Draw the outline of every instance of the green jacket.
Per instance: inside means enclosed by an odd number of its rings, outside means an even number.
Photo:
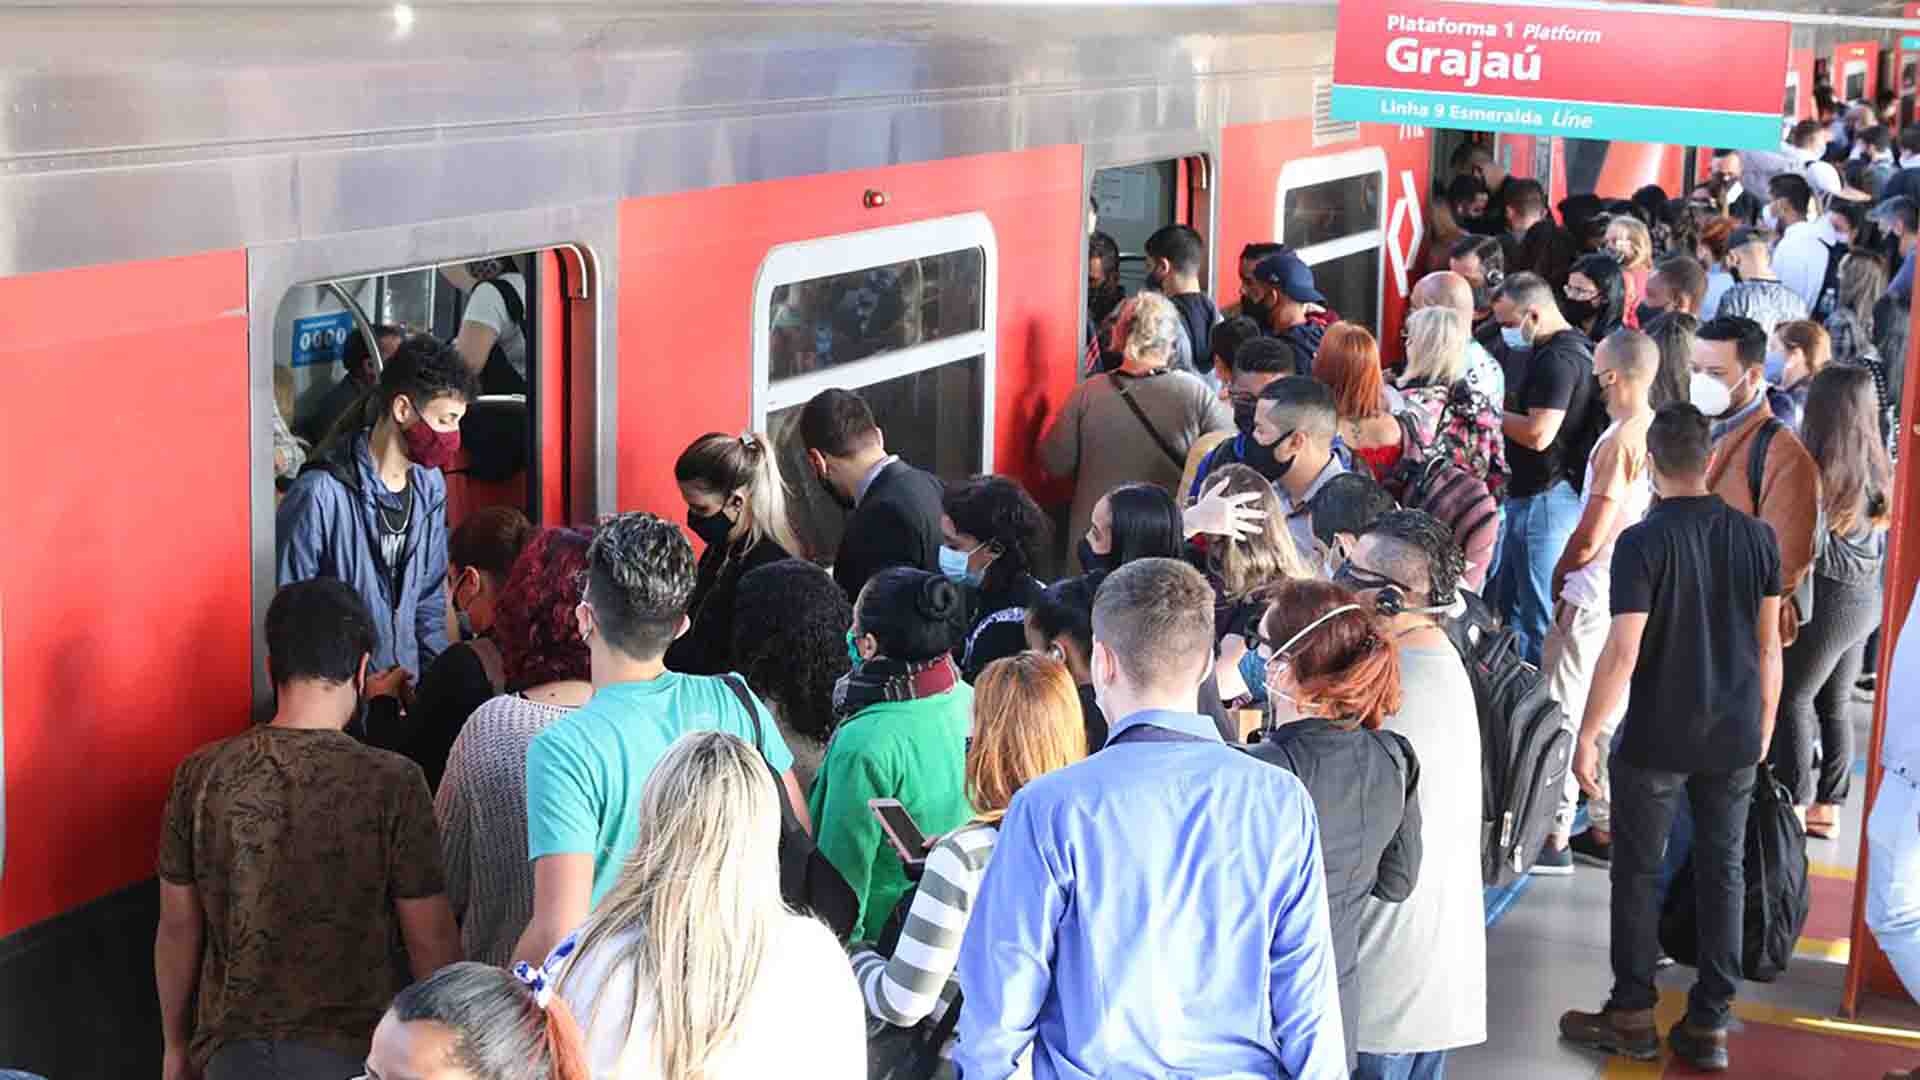
[[[964,791],[965,746],[971,727],[973,689],[962,682],[943,694],[913,701],[880,703],[861,710],[835,732],[810,793],[809,811],[815,826],[818,846],[859,897],[860,912],[855,939],[873,942],[910,883],[898,856],[884,836],[867,803],[872,798],[897,798],[930,839],[959,827],[973,815]]]

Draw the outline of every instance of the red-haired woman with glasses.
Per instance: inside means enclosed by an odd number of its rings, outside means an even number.
[[[1413,893],[1421,862],[1421,819],[1416,794],[1420,768],[1408,740],[1379,726],[1401,706],[1398,656],[1386,621],[1345,588],[1319,580],[1287,580],[1268,589],[1266,613],[1250,636],[1249,647],[1267,662],[1268,719],[1252,755],[1296,774],[1311,795],[1319,819],[1329,907],[1350,1067],[1354,1063],[1358,937],[1362,911],[1369,898],[1398,903]]]

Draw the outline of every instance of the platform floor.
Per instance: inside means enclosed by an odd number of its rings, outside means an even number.
[[[1507,895],[1489,896],[1488,965],[1489,1042],[1453,1053],[1447,1075],[1464,1080],[1599,1080],[1696,1076],[1691,1068],[1666,1057],[1654,1064],[1607,1057],[1559,1041],[1558,1016],[1567,1009],[1595,1010],[1603,1004],[1612,980],[1607,956],[1609,888],[1606,870],[1578,864],[1572,877],[1531,878]],[[1920,1007],[1869,996],[1854,1020],[1839,1020],[1865,783],[1857,771],[1838,840],[1809,839],[1813,904],[1795,961],[1781,978],[1772,984],[1744,983],[1734,1009],[1739,1022],[1730,1040],[1730,1076],[1760,1080],[1877,1080],[1888,1070],[1920,1067]],[[1673,967],[1661,973],[1660,1025],[1663,1032],[1684,1012],[1685,993],[1695,976],[1691,968]],[[1866,746],[1863,722],[1855,745]]]

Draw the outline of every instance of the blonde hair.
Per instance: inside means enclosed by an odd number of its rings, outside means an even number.
[[[780,816],[774,782],[759,752],[740,739],[724,732],[704,731],[683,735],[666,752],[648,778],[640,801],[638,841],[616,884],[595,909],[561,985],[597,950],[613,949],[606,972],[630,971],[637,994],[652,994],[655,1014],[650,1048],[634,1045],[635,999],[617,1003],[625,1013],[622,1070],[641,1053],[651,1056],[661,1080],[700,1080],[737,1031],[768,954],[776,923],[789,914],[781,898],[778,865]],[[603,1002],[594,1001],[588,1025],[592,1029]]]
[[[1087,740],[1080,701],[1074,681],[1063,662],[1030,651],[1003,658],[986,665],[974,684],[974,733],[965,761],[965,791],[979,822],[1000,822],[1016,791],[1033,779],[1083,759]]]
[[[751,432],[738,436],[710,432],[695,440],[677,459],[674,469],[676,482],[700,487],[728,500],[735,491],[745,491],[743,512],[728,533],[731,558],[733,545],[748,549],[771,537],[791,556],[806,557],[789,520],[785,484],[770,440],[763,433]]]
[[[1163,365],[1172,359],[1180,331],[1179,315],[1171,303],[1161,294],[1150,292],[1140,292],[1123,303],[1116,325],[1116,341],[1122,343],[1122,350],[1128,358],[1137,362],[1145,362],[1144,358],[1156,354]]]
[[[1622,270],[1636,270],[1652,267],[1653,244],[1649,229],[1636,217],[1629,215],[1618,215],[1610,219],[1605,232],[1611,235],[1617,228],[1627,235],[1632,254],[1631,260],[1622,266]]]
[[[1223,481],[1222,495],[1254,494],[1258,497],[1247,506],[1265,511],[1266,516],[1259,531],[1250,536],[1232,540],[1216,537],[1209,542],[1209,559],[1218,571],[1227,598],[1240,598],[1278,580],[1312,578],[1315,573],[1301,555],[1286,524],[1287,516],[1272,484],[1250,467],[1236,463],[1218,468],[1209,474],[1208,485]]]
[[[1464,376],[1466,370],[1468,331],[1466,319],[1454,308],[1441,306],[1431,306],[1412,312],[1407,318],[1406,364],[1400,381],[1404,385],[1423,380],[1434,385],[1450,387]]]

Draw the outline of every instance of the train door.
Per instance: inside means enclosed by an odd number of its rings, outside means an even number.
[[[584,210],[514,216],[485,226],[433,226],[310,241],[249,250],[250,354],[254,393],[252,530],[254,627],[259,628],[275,588],[276,507],[302,464],[337,452],[378,413],[371,397],[384,365],[404,338],[421,333],[454,346],[480,376],[480,394],[467,408],[460,453],[445,471],[449,531],[478,508],[513,505],[538,524],[587,522],[611,507],[611,367],[598,343],[611,332],[613,310],[602,299],[617,269],[593,258],[594,247],[615,245],[612,210]],[[255,663],[256,701],[267,698],[263,665]]]
[[[1794,118],[1799,117],[1800,99],[1800,72],[1794,68],[1789,68],[1786,73],[1782,112],[1783,117]]]
[[[1376,146],[1326,156],[1296,159],[1281,168],[1274,209],[1279,242],[1289,245],[1313,269],[1318,289],[1328,297],[1328,308],[1344,319],[1358,323],[1377,333],[1381,323],[1384,273],[1386,154]]]
[[[1089,205],[1089,253],[1084,255],[1087,286],[1085,309],[1088,330],[1100,326],[1120,301],[1146,285],[1146,242],[1158,229],[1171,224],[1187,224],[1211,241],[1213,211],[1211,157],[1203,153],[1163,155],[1141,160],[1131,156],[1101,162],[1097,151],[1090,149],[1086,182]],[[1201,270],[1201,288],[1212,295],[1211,272],[1217,253],[1210,253]],[[1117,266],[1095,265],[1094,250],[1117,254]],[[1196,358],[1196,364],[1205,370],[1205,358]]]

